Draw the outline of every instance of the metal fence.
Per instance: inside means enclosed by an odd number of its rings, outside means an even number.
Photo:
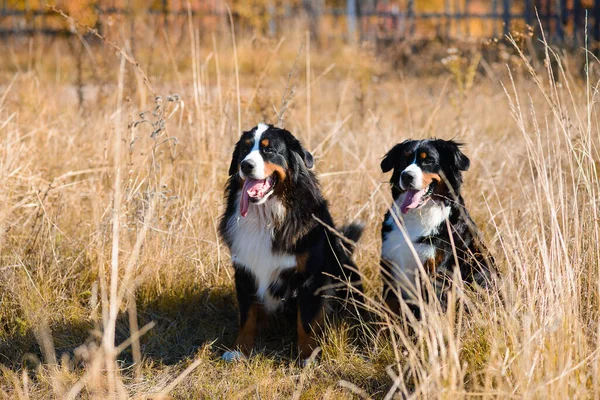
[[[380,0],[346,0],[343,7],[328,6],[325,0],[304,0],[285,7],[283,12],[275,12],[273,7],[266,6],[262,12],[269,21],[265,26],[265,34],[274,35],[293,18],[306,18],[314,35],[318,33],[324,24],[337,28],[328,32],[348,40],[375,40],[398,41],[421,37],[435,36],[448,39],[470,37],[496,37],[507,34],[513,29],[526,29],[527,25],[537,30],[541,29],[538,19],[550,40],[581,43],[586,33],[593,39],[600,42],[600,0],[445,0],[438,10],[421,12],[415,3],[419,0],[390,1]],[[72,31],[61,17],[48,8],[18,9],[8,4],[7,0],[0,0],[0,36],[45,35],[71,35]],[[202,25],[206,18],[218,19],[227,17],[225,3],[218,0],[196,0],[192,9],[181,1],[175,4],[166,0],[161,0],[141,12],[158,20],[167,28],[171,25],[184,24],[190,15]],[[110,18],[126,18],[131,15],[140,15],[140,11],[112,5],[110,1],[100,1],[95,2],[94,10],[96,27],[101,33]],[[242,24],[247,17],[236,13],[234,8],[233,18],[236,23]],[[585,33],[586,18],[588,29]]]

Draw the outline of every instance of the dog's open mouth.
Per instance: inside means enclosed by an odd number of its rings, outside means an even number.
[[[265,179],[259,180],[247,177],[244,182],[241,195],[240,206],[240,214],[244,218],[247,214],[250,202],[257,203],[266,198],[274,189],[275,183],[275,179],[272,175]]]
[[[400,208],[402,213],[405,214],[411,209],[419,208],[426,204],[431,197],[434,191],[434,187],[437,182],[433,181],[430,185],[425,188],[421,190],[415,190],[409,189],[406,191],[406,195],[402,204]]]

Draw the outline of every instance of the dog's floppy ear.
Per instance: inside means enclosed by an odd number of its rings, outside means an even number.
[[[290,134],[289,133],[288,141],[288,145],[291,151],[299,155],[303,162],[305,166],[309,169],[313,168],[314,164],[314,159],[311,153],[305,149],[299,141]]]
[[[229,176],[231,176],[237,173],[238,172],[239,160],[240,146],[240,142],[238,141],[235,146],[232,156],[232,158],[231,163],[229,169]]]
[[[459,148],[458,150],[455,154],[455,161],[458,168],[462,171],[466,171],[469,169],[470,165],[470,160]]]
[[[396,161],[398,157],[402,157],[403,153],[411,139],[407,139],[401,143],[397,144],[391,149],[387,153],[382,160],[380,165],[382,172],[386,173],[393,169]]]
[[[284,136],[286,144],[289,150],[294,153],[298,154],[306,167],[310,170],[314,165],[314,159],[311,153],[304,148],[298,139],[297,139],[288,131],[284,129],[280,129]]]
[[[279,129],[281,131],[289,151],[290,151],[290,156],[293,161],[290,166],[292,173],[292,178],[294,182],[297,182],[304,169],[311,169],[314,165],[314,159],[311,153],[304,148],[298,139],[297,139],[288,131],[284,129]]]
[[[314,166],[314,160],[312,154],[303,148],[303,147],[298,140],[294,138],[295,143],[291,148],[290,146],[292,156],[294,160],[291,166],[292,174],[292,178],[294,182],[298,182],[300,176],[308,174],[308,170]]]
[[[308,169],[312,169],[314,165],[314,160],[313,156],[310,152],[303,148],[304,147],[300,145],[302,150],[302,157],[305,164]]]
[[[463,145],[463,143],[452,140],[446,141],[442,140],[438,140],[441,145],[448,153],[453,155],[452,160],[451,160],[457,170],[462,171],[467,171],[470,166],[470,160],[460,149]]]

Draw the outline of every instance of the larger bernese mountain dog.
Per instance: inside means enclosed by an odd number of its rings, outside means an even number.
[[[235,284],[239,308],[239,333],[232,350],[224,353],[223,359],[230,361],[250,355],[255,345],[255,339],[266,314],[296,307],[297,335],[300,360],[304,361],[308,359],[316,346],[316,335],[322,327],[325,315],[337,301],[331,300],[355,297],[362,290],[356,268],[351,259],[351,244],[360,238],[363,228],[361,224],[351,224],[341,230],[342,235],[351,240],[349,247],[342,244],[347,242],[336,231],[318,181],[312,171],[313,157],[289,131],[261,123],[249,131],[243,133],[233,152],[226,189],[226,208],[220,223],[220,234],[230,249],[235,275]],[[352,290],[347,284],[355,285]]]
[[[385,216],[381,229],[382,238],[381,265],[384,284],[383,295],[388,306],[396,313],[400,312],[399,296],[403,299],[416,317],[420,317],[417,292],[424,287],[422,277],[427,274],[439,299],[443,306],[456,267],[462,280],[469,286],[489,287],[495,272],[492,258],[480,240],[477,229],[466,208],[460,191],[463,179],[462,173],[470,167],[470,160],[461,150],[462,144],[451,140],[432,139],[428,140],[408,140],[396,145],[386,154],[381,163],[383,173],[393,170],[390,182],[394,202]],[[427,297],[421,292],[426,302]]]

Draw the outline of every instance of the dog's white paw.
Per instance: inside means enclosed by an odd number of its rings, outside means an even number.
[[[222,359],[227,362],[232,362],[239,361],[245,358],[244,354],[242,352],[238,351],[227,351],[222,355]]]
[[[311,357],[301,360],[301,362],[300,363],[302,368],[306,368],[310,367],[315,366],[318,364],[318,361],[316,357],[312,357],[311,355]]]

